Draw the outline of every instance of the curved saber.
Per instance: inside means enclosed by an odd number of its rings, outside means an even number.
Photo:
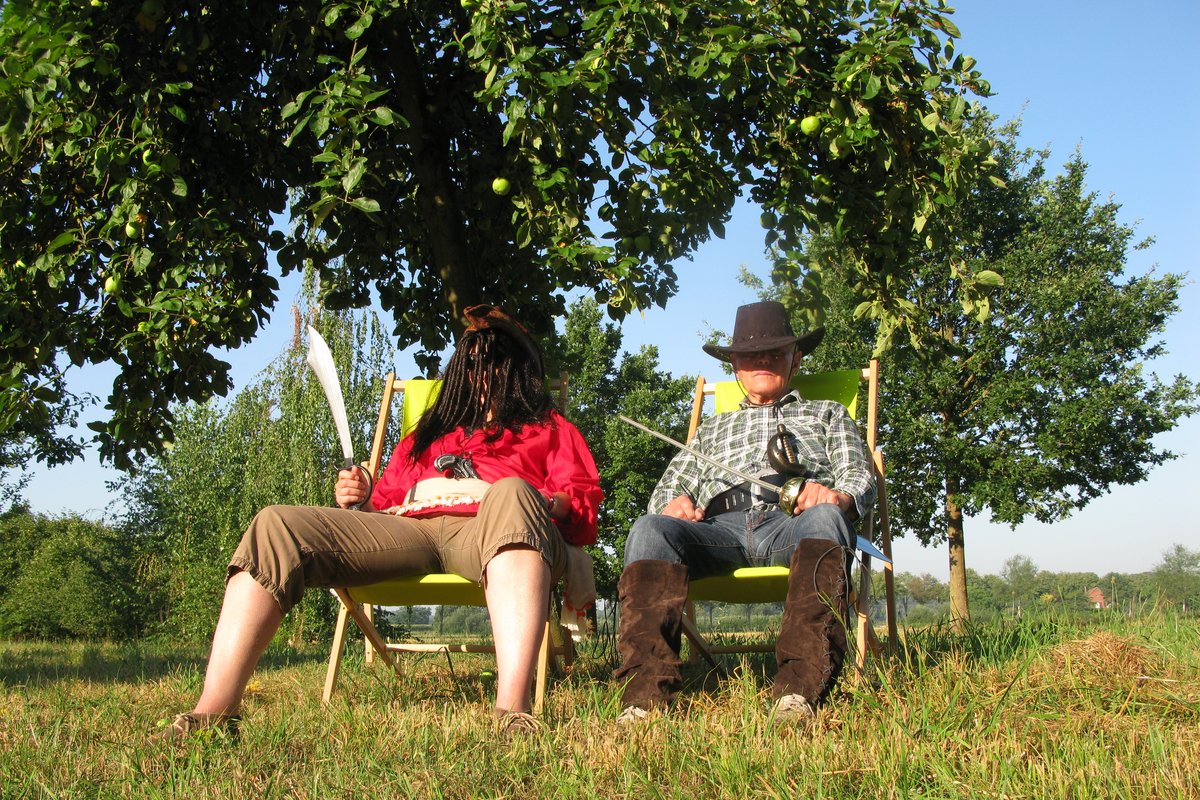
[[[344,459],[342,469],[352,469],[357,467],[368,479],[368,498],[373,490],[373,479],[367,470],[356,464],[354,459],[346,409],[335,363],[328,345],[316,329],[310,325],[307,329],[309,340],[309,348],[306,361],[313,370],[323,390],[330,408]],[[360,508],[361,504],[355,504],[354,508]]]
[[[624,415],[618,414],[618,419],[638,429],[670,444],[723,471],[775,494],[779,493],[780,487],[723,464],[716,460],[699,452],[693,448],[648,427]]]
[[[330,349],[318,331],[310,325],[307,330],[309,337],[309,348],[306,360],[314,372],[328,401],[344,458],[343,468],[348,469],[354,466],[352,447],[344,401],[336,368]]]

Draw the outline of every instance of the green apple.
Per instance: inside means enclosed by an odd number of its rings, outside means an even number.
[[[492,183],[492,189],[495,194],[502,196],[507,195],[511,190],[511,185],[509,180],[503,177],[496,177]]]
[[[820,120],[815,116],[810,115],[803,118],[800,122],[800,130],[806,135],[811,135],[817,132],[821,126]]]
[[[139,237],[142,231],[142,227],[137,220],[129,220],[124,227],[124,232],[126,237],[131,239]]]
[[[778,222],[778,218],[774,212],[768,210],[763,212],[760,216],[760,224],[763,228],[768,229],[774,228]]]
[[[651,246],[651,240],[649,235],[645,234],[640,234],[635,238],[634,242],[638,250],[644,253],[649,251]]]
[[[565,21],[557,20],[551,25],[551,32],[554,37],[559,38],[565,38],[569,33],[569,26]]]
[[[108,276],[105,280],[103,290],[110,295],[119,295],[121,288],[121,279],[119,275],[114,274]]]

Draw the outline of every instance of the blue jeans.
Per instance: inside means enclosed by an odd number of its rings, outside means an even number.
[[[787,566],[799,541],[810,538],[825,539],[853,549],[855,537],[848,518],[835,504],[819,504],[794,517],[777,510],[757,509],[741,512],[730,512],[697,522],[687,521],[664,515],[645,515],[636,520],[628,536],[625,552],[625,565],[645,559],[682,563],[688,567],[690,580],[729,573],[739,568],[753,566]]]

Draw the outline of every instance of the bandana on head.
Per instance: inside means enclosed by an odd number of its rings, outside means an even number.
[[[481,304],[465,309],[464,314],[468,321],[467,332],[493,329],[503,332],[521,344],[530,355],[539,369],[543,369],[542,355],[540,348],[524,326],[495,306],[488,304]]]

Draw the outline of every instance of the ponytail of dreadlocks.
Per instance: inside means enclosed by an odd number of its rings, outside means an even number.
[[[553,405],[547,392],[539,364],[524,347],[505,333],[492,329],[467,332],[457,346],[446,367],[440,392],[432,407],[422,416],[413,433],[413,446],[408,457],[414,462],[434,441],[460,427],[468,434],[478,430],[486,430],[485,441],[496,441],[506,429],[518,433],[524,425],[547,422]]]

